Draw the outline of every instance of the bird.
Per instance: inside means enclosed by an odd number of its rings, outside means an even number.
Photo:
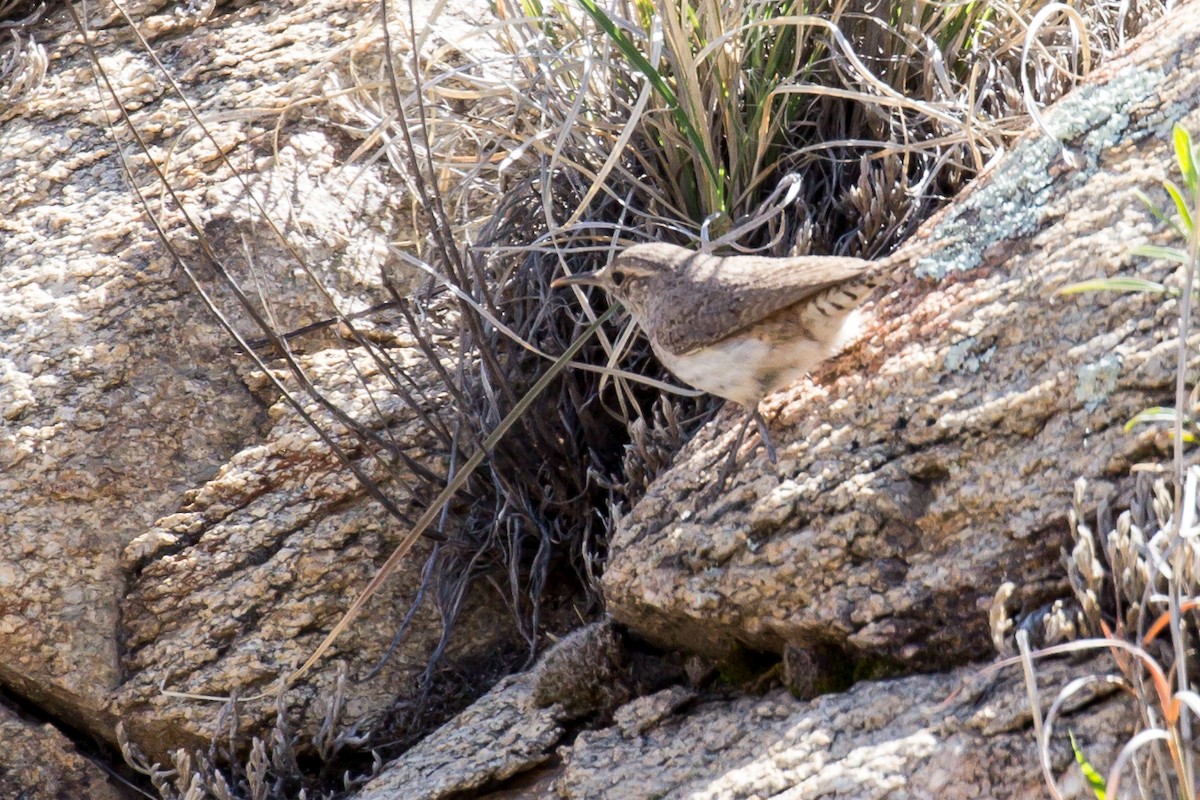
[[[792,383],[855,339],[860,329],[859,304],[900,267],[929,250],[899,251],[878,261],[839,256],[766,257],[762,256],[718,256],[663,242],[648,242],[627,247],[599,271],[571,274],[552,281],[551,287],[599,286],[624,306],[647,337],[658,360],[678,379],[699,390],[742,405],[749,413],[730,454],[734,457],[751,422],[755,423],[771,464],[777,463],[776,451],[758,407],[763,397]]]

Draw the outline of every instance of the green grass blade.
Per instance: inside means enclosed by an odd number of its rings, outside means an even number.
[[[718,172],[703,144],[702,138],[680,104],[678,97],[661,74],[640,51],[634,43],[593,0],[577,0],[578,4],[590,16],[609,38],[627,61],[643,74],[670,109],[673,117],[699,156],[705,171],[714,185],[720,185]]]
[[[1173,134],[1176,155],[1184,182],[1190,195],[1195,198],[1200,188],[1200,181],[1197,174],[1197,168],[1194,160],[1195,152],[1190,135],[1182,125],[1175,124]]]
[[[1145,293],[1162,294],[1170,292],[1169,288],[1160,283],[1136,278],[1116,277],[1112,278],[1096,279],[1071,284],[1057,290],[1055,294],[1064,296],[1099,291],[1111,291],[1133,293]]]
[[[1170,217],[1157,207],[1150,197],[1146,193],[1139,189],[1135,189],[1134,194],[1146,207],[1155,218],[1171,227],[1178,236],[1182,237],[1186,236],[1183,229],[1176,220]]]
[[[1188,256],[1186,252],[1176,248],[1147,244],[1133,247],[1128,251],[1133,255],[1158,260],[1163,260],[1186,264],[1188,261]]]
[[[1085,757],[1074,736],[1073,732],[1069,731],[1070,742],[1076,761],[1080,768],[1088,785],[1098,800],[1106,800],[1106,782],[1104,778],[1090,763]]]
[[[1165,189],[1171,197],[1175,204],[1180,217],[1185,237],[1190,237],[1193,226],[1193,220],[1187,203],[1178,187],[1172,181],[1165,181],[1163,185]]]
[[[1164,423],[1174,425],[1176,418],[1176,412],[1174,408],[1168,407],[1152,407],[1139,412],[1125,424],[1125,431],[1129,432],[1135,427],[1140,424]],[[1198,440],[1192,428],[1194,427],[1191,418],[1185,417],[1183,421],[1185,428],[1182,437],[1185,443],[1193,444]],[[1171,433],[1174,439],[1174,432],[1172,428]]]

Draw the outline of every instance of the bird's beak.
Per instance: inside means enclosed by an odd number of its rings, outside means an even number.
[[[604,285],[597,272],[585,272],[561,277],[551,282],[551,288],[558,288],[575,285],[591,285],[600,286]]]

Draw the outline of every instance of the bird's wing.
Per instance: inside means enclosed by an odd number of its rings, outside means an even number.
[[[774,313],[829,288],[872,271],[879,263],[850,257],[804,257],[790,258],[734,257],[723,259],[703,255],[689,264],[696,278],[679,297],[664,295],[658,299],[657,317],[660,321],[656,337],[660,345],[675,353],[686,353],[715,343],[764,319]]]

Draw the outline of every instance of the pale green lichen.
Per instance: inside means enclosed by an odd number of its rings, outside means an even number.
[[[1084,404],[1088,411],[1093,410],[1108,398],[1116,388],[1122,362],[1119,356],[1108,354],[1093,363],[1080,366],[1077,372],[1077,380],[1074,394],[1076,399]]]
[[[957,202],[952,213],[937,228],[933,238],[952,240],[937,253],[919,259],[913,272],[919,277],[940,280],[950,273],[972,270],[981,264],[981,255],[998,242],[1025,237],[1045,223],[1046,211],[1052,200],[1074,185],[1085,183],[1098,169],[1102,152],[1121,140],[1130,126],[1130,109],[1153,94],[1163,78],[1162,70],[1128,69],[1102,85],[1082,87],[1061,98],[1046,115],[1045,122],[1053,138],[1042,135],[1020,140],[996,170],[983,179],[983,184]],[[1064,180],[1058,169],[1062,164],[1064,143],[1069,143],[1071,155],[1079,166]]]
[[[979,341],[974,337],[969,337],[951,345],[948,349],[943,362],[944,369],[949,372],[958,372],[977,373],[981,365],[988,363],[995,352],[996,348],[992,346],[981,352],[975,352]]]

